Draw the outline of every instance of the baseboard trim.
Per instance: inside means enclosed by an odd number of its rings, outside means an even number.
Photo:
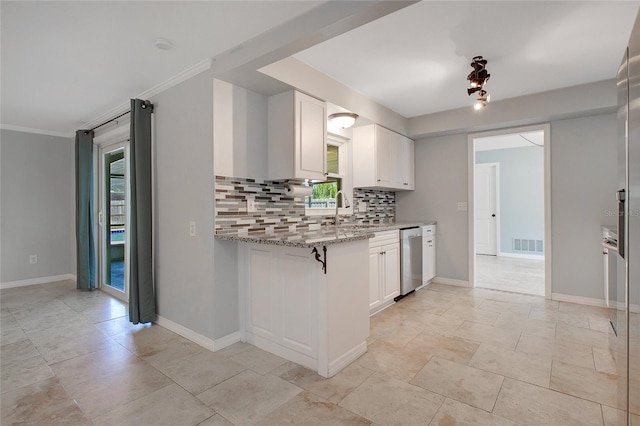
[[[456,286],[463,287],[469,287],[469,282],[464,280],[452,279],[451,278],[439,277],[437,276],[432,280],[430,284],[433,283],[437,283]]]
[[[551,300],[579,304],[598,307],[607,307],[606,303],[604,299],[600,299],[578,296],[555,293],[552,293]]]
[[[526,254],[515,253],[502,252],[498,253],[499,258],[500,257],[504,257],[517,258],[527,259],[544,260],[546,256],[542,255]]]
[[[76,276],[72,274],[64,274],[61,275],[42,277],[23,280],[13,281],[0,283],[0,289],[5,289],[19,287],[34,285],[50,283],[68,280],[76,281]]]
[[[200,334],[186,327],[158,315],[155,323],[201,346],[213,352],[224,348],[232,344],[240,341],[240,332],[235,332],[214,340]]]
[[[328,369],[328,377],[332,377],[338,373],[349,365],[354,361],[367,352],[367,344],[366,340],[359,344],[329,364]]]

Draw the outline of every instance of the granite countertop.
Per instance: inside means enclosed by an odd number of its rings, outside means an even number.
[[[411,222],[375,224],[342,224],[337,229],[332,226],[328,227],[324,226],[316,230],[307,230],[300,232],[259,233],[248,235],[226,234],[216,234],[215,238],[220,240],[245,242],[254,243],[303,248],[312,248],[318,246],[335,244],[367,239],[374,237],[376,232],[379,232],[404,228],[409,227],[429,225],[435,225],[436,221],[429,221],[425,222]]]

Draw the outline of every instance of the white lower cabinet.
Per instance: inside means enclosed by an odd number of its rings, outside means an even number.
[[[423,273],[422,284],[427,284],[435,278],[436,274],[436,225],[422,226],[423,238],[423,248],[422,252],[423,258]]]
[[[256,244],[239,244],[241,295],[241,328],[242,340],[282,357],[314,370],[324,377],[331,377],[366,352],[366,342],[369,332],[369,313],[366,300],[366,277],[368,241],[364,240],[327,246],[327,274],[308,248],[296,248]]]
[[[373,314],[383,309],[393,303],[395,298],[400,294],[400,257],[399,234],[397,230],[377,233],[375,237],[369,240],[369,304],[370,314]]]

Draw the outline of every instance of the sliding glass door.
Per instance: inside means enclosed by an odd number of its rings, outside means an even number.
[[[113,145],[105,146],[100,149],[100,206],[99,213],[100,235],[100,283],[103,290],[123,300],[128,300],[128,255],[129,251],[127,234],[129,194],[127,193],[128,173],[128,142],[124,141]]]

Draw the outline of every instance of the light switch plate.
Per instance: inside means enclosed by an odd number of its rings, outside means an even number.
[[[362,201],[358,202],[358,211],[361,212],[365,212],[367,209],[367,203],[365,201]]]
[[[255,200],[251,199],[247,199],[247,213],[255,212],[256,211],[255,204]]]
[[[467,211],[468,208],[467,203],[468,202],[461,201],[457,203],[457,210],[460,211]]]
[[[189,226],[189,232],[191,237],[195,237],[196,235],[196,222],[194,221],[190,221]]]

